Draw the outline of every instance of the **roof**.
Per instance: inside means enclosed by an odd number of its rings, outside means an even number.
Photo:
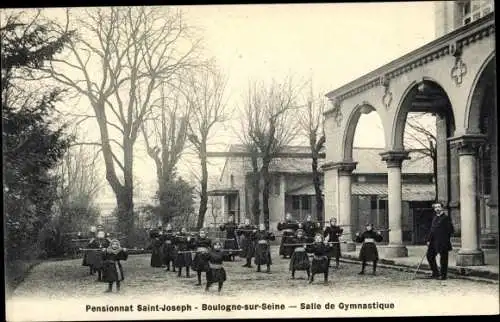
[[[405,201],[430,201],[435,200],[435,187],[433,183],[425,184],[416,184],[402,183],[402,199]],[[354,182],[352,185],[352,194],[360,196],[371,196],[375,195],[382,199],[387,199],[388,192],[387,189],[387,184],[381,183],[364,183]],[[287,192],[290,195],[314,195],[315,193],[313,185],[312,183]]]
[[[386,164],[379,155],[386,150],[379,148],[367,148],[353,147],[353,160],[359,163],[353,173],[387,173],[387,168]],[[310,158],[276,158],[271,161],[270,172],[289,173],[312,173],[311,162]],[[411,151],[409,155],[411,159],[403,162],[402,172],[406,174],[412,173],[417,174],[432,174],[432,160],[428,157],[423,157],[423,154],[417,151]],[[306,153],[310,152],[310,146],[288,146],[282,150],[289,153],[293,152]],[[230,145],[229,152],[246,152],[245,145]],[[251,166],[249,162],[243,162],[244,172],[252,172]],[[323,158],[317,161],[320,167],[325,161]]]

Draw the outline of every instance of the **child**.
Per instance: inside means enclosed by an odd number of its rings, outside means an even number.
[[[163,263],[166,267],[165,271],[170,271],[170,264],[172,261],[173,271],[174,273],[175,271],[175,265],[173,265],[173,263],[176,257],[176,252],[174,242],[175,238],[175,234],[173,231],[171,224],[167,224],[166,231],[163,235]]]
[[[365,273],[366,262],[373,261],[373,275],[376,275],[376,269],[378,258],[378,251],[375,242],[382,242],[383,238],[380,232],[374,232],[372,224],[369,222],[366,226],[366,231],[361,234],[358,232],[355,239],[356,242],[363,243],[360,250],[359,258],[362,262],[362,268],[359,274],[362,275]]]
[[[275,240],[274,234],[267,232],[264,224],[259,224],[259,231],[254,234],[253,238],[255,242],[255,257],[254,261],[257,266],[257,272],[261,272],[261,265],[266,265],[267,267],[266,273],[270,273],[270,267],[272,263],[270,251],[270,245],[269,240]]]
[[[117,239],[113,239],[109,247],[102,249],[103,253],[103,258],[104,262],[103,269],[103,281],[108,283],[108,289],[104,292],[112,292],[112,286],[114,281],[116,284],[116,289],[118,293],[120,290],[120,282],[124,280],[123,268],[119,260],[127,260],[128,256],[127,249],[125,248],[121,248],[120,243]]]
[[[304,270],[307,272],[308,280],[310,279],[310,262],[309,257],[306,251],[307,244],[309,243],[309,239],[304,235],[304,231],[301,229],[296,230],[296,238],[293,239],[294,251],[292,254],[290,261],[289,268],[292,273],[292,279],[296,278],[295,277],[295,271],[299,271]]]
[[[251,260],[254,255],[255,250],[253,240],[252,240],[254,235],[257,231],[257,227],[250,224],[250,219],[246,218],[243,225],[240,225],[238,229],[236,230],[237,234],[240,238],[241,242],[240,242],[242,250],[239,257],[245,258],[246,262],[243,267],[251,268]]]
[[[93,271],[98,273],[97,281],[103,282],[102,274],[103,268],[103,254],[99,251],[104,248],[108,248],[111,244],[109,239],[107,237],[101,225],[97,231],[96,238],[91,240],[88,245],[88,249],[96,249],[87,252],[87,261]]]
[[[193,243],[190,236],[187,233],[186,228],[182,228],[180,233],[175,237],[175,243],[177,250],[177,254],[175,262],[175,265],[178,269],[178,277],[181,277],[182,266],[186,268],[186,277],[190,278],[190,267],[192,263],[192,257],[191,252],[187,252],[193,249]]]
[[[314,280],[314,275],[320,273],[324,273],[324,283],[327,284],[328,282],[328,269],[329,271],[328,263],[328,259],[327,255],[329,251],[329,247],[323,242],[323,237],[320,233],[315,236],[315,242],[307,246],[307,252],[315,254],[314,255],[311,266],[311,276],[309,282],[311,284]]]
[[[324,234],[325,240],[331,243],[330,246],[330,250],[328,256],[328,265],[330,268],[330,261],[333,256],[335,258],[336,266],[335,266],[338,270],[339,266],[341,253],[339,238],[343,233],[343,229],[337,225],[336,218],[330,218],[330,225],[325,227]]]
[[[216,241],[213,245],[213,249],[209,254],[209,269],[206,275],[207,281],[205,291],[208,291],[210,286],[214,283],[218,283],[218,292],[221,292],[223,284],[226,280],[226,271],[222,265],[223,263],[224,253],[221,249],[222,245],[220,241]]]
[[[195,240],[193,244],[196,249],[196,253],[192,265],[192,269],[197,272],[198,283],[196,284],[197,286],[201,285],[201,276],[202,272],[208,272],[209,268],[209,257],[208,250],[211,246],[211,240],[206,237],[204,230],[200,230],[199,237]]]
[[[152,251],[151,255],[150,264],[151,267],[162,267],[162,248],[163,244],[162,237],[162,228],[160,225],[157,229],[153,229],[150,231],[151,247]]]

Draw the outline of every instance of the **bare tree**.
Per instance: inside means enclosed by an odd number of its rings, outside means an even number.
[[[63,32],[71,27],[76,29],[76,40],[69,43],[69,57],[62,57],[44,68],[54,79],[71,88],[79,95],[87,98],[94,112],[84,117],[95,119],[99,127],[100,141],[91,143],[101,145],[106,170],[106,178],[116,196],[120,228],[127,236],[132,230],[134,225],[133,196],[134,189],[133,180],[134,145],[138,137],[140,129],[155,102],[159,87],[166,82],[174,80],[185,71],[196,65],[197,59],[196,55],[199,42],[193,39],[190,29],[185,23],[181,12],[165,7],[111,7],[86,9],[75,19],[77,24],[72,26],[73,17],[68,9],[66,26],[62,26]]]
[[[325,137],[323,123],[323,113],[325,109],[326,103],[324,96],[313,97],[312,90],[307,106],[301,114],[300,122],[301,128],[308,140],[312,155],[312,161],[311,165],[313,176],[313,182],[315,191],[317,219],[322,223],[324,222],[323,213],[323,196],[321,188],[321,175],[318,169],[319,152],[323,149],[325,142]]]
[[[437,186],[437,160],[436,135],[431,126],[424,124],[423,119],[429,115],[429,113],[410,113],[407,117],[404,138],[405,147],[412,150],[417,153],[423,158],[427,157],[432,160],[436,197],[438,193]]]
[[[275,157],[277,153],[281,152],[284,147],[291,143],[298,133],[298,128],[297,119],[293,112],[300,108],[296,103],[300,88],[295,87],[291,78],[287,78],[281,84],[273,80],[269,86],[262,84],[254,84],[250,87],[248,100],[245,109],[245,113],[244,117],[249,120],[248,135],[259,151],[262,162],[260,172],[264,183],[262,193],[264,223],[269,230],[269,200],[271,181],[269,170],[271,162]]]
[[[200,201],[197,222],[197,228],[201,229],[203,225],[207,209],[208,197],[208,188],[207,149],[209,139],[215,125],[227,120],[228,114],[226,110],[225,91],[227,82],[225,77],[213,63],[198,69],[198,71],[190,76],[187,81],[188,85],[186,93],[191,112],[188,124],[188,138],[199,158],[201,167],[200,190]]]
[[[189,107],[183,99],[180,92],[175,90],[171,91],[170,97],[166,96],[165,91],[170,89],[162,87],[160,101],[158,105],[153,105],[149,116],[145,122],[141,125],[141,129],[148,154],[155,163],[158,183],[158,190],[160,194],[165,191],[168,184],[176,176],[176,167],[181,157],[185,147],[187,139],[187,131],[189,116]],[[160,198],[160,204],[166,201],[164,198]],[[161,209],[166,209],[165,205],[159,205]]]

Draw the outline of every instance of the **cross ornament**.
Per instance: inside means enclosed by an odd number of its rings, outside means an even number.
[[[466,75],[467,71],[467,67],[465,63],[460,59],[457,59],[457,60],[454,66],[451,70],[451,76],[454,80],[457,85],[461,85],[464,76]]]

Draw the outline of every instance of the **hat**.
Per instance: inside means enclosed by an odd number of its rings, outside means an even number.
[[[213,246],[217,245],[217,244],[221,246],[222,246],[222,242],[218,239],[217,239],[213,242]]]
[[[97,228],[97,231],[101,230],[105,230],[104,229],[103,225],[97,225],[96,230]]]
[[[299,232],[304,233],[304,230],[302,229],[297,229],[296,232],[297,235]]]

